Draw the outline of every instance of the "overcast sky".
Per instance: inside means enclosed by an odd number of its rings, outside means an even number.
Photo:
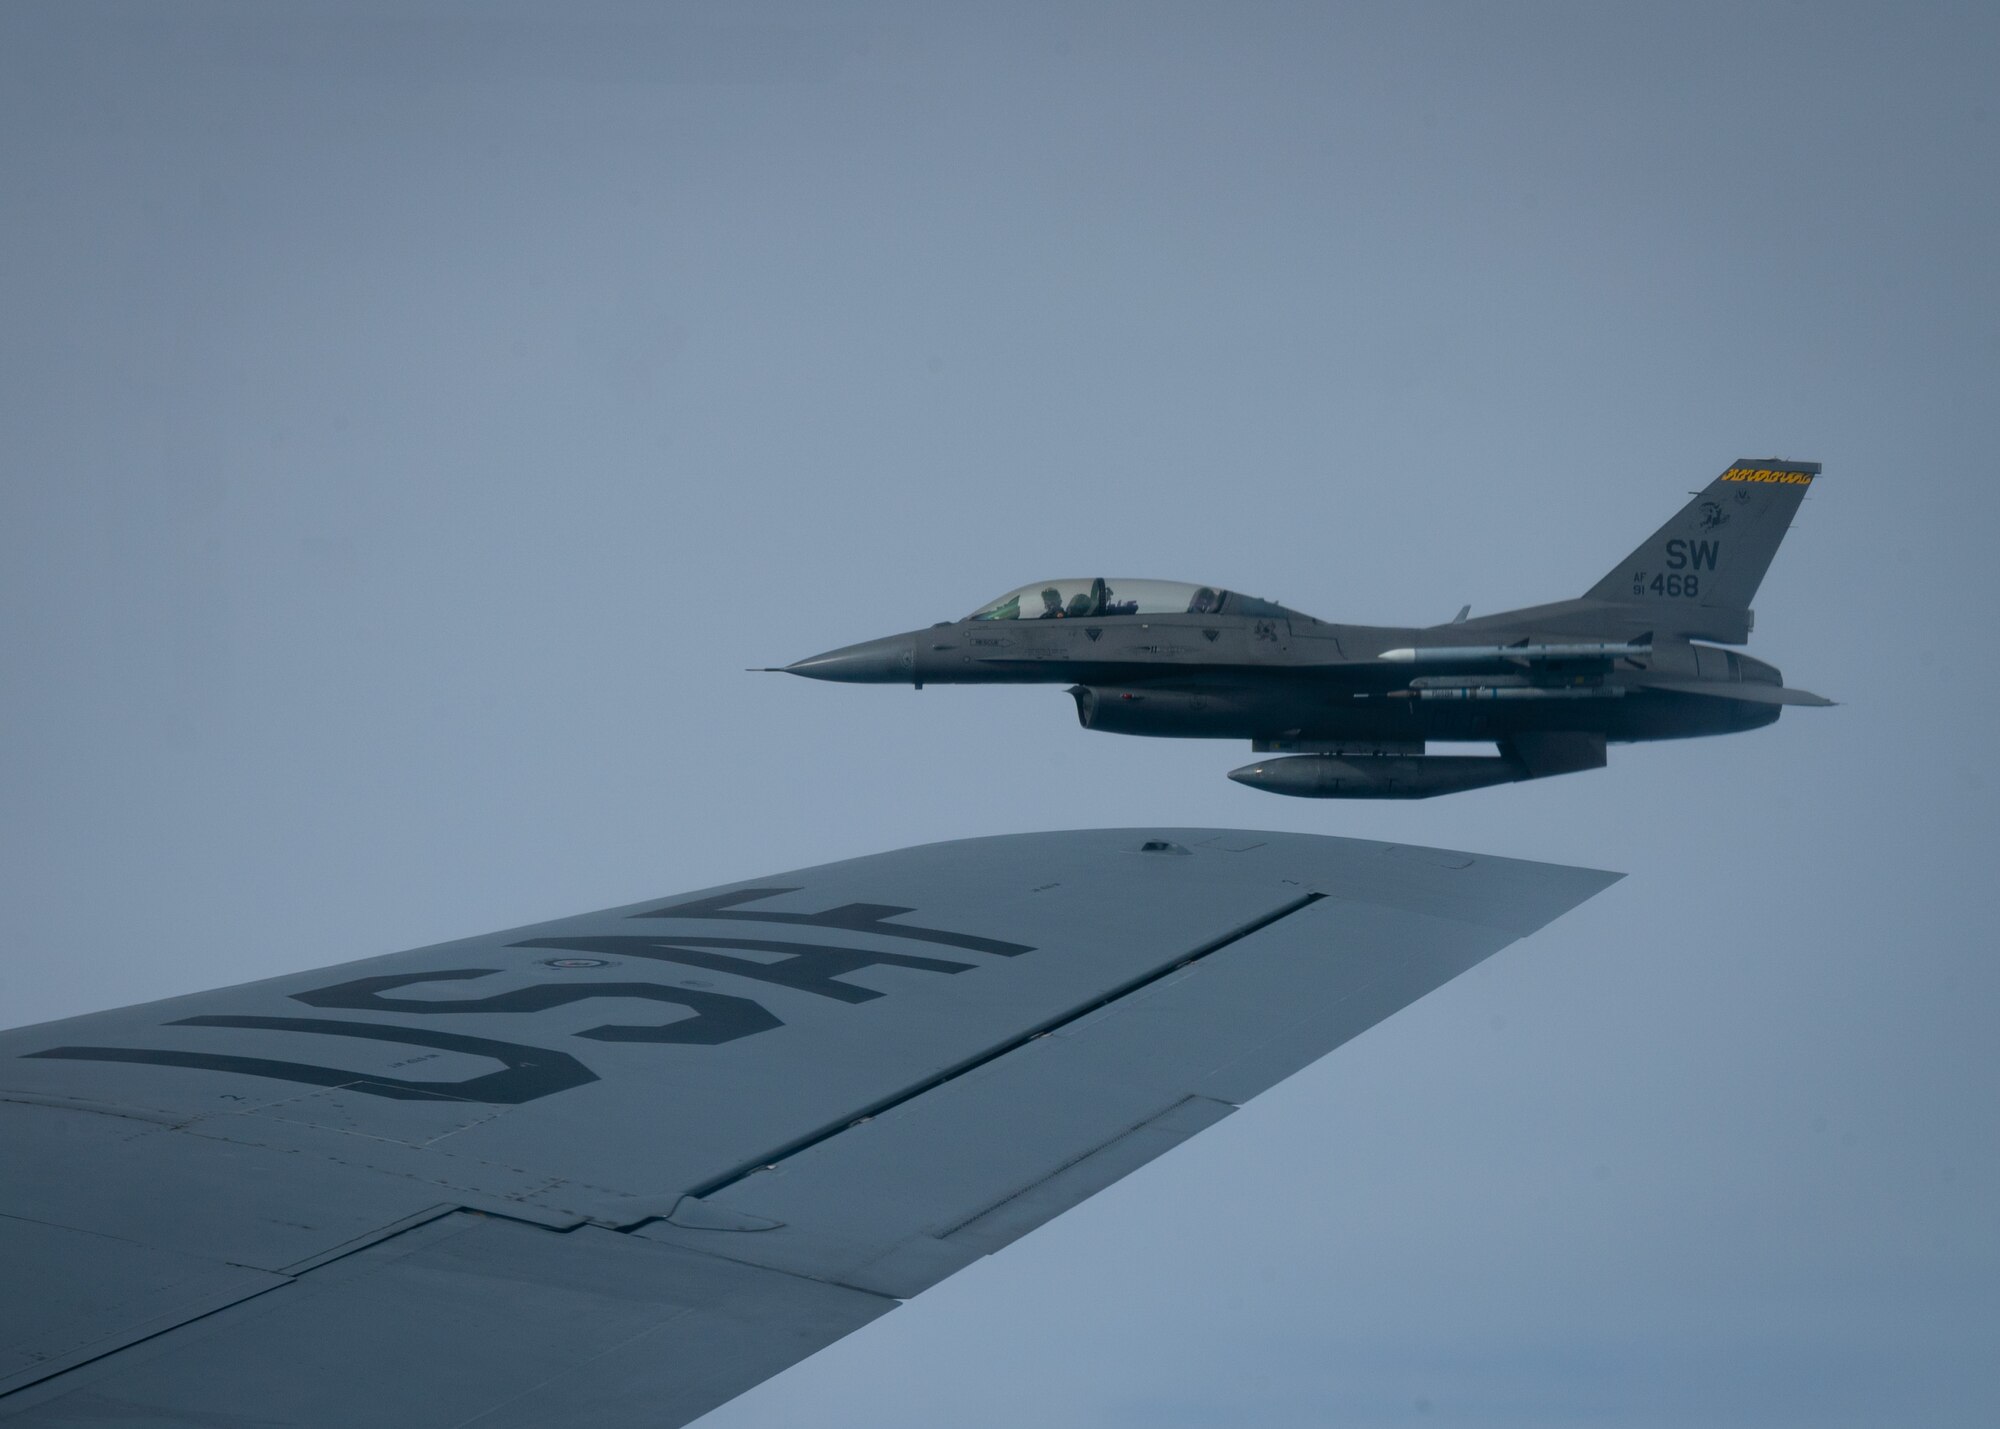
[[[1995,889],[1993,416],[2000,387],[2000,21],[1991,5],[920,5],[122,4],[13,0],[0,26],[0,1022],[34,1022],[939,838],[1050,827],[1206,823],[1357,835],[1596,865],[1631,877],[1091,1202],[704,1420],[704,1429],[781,1425],[1985,1425],[2000,1421]],[[1026,580],[1103,573],[1221,583],[1340,620],[1420,623],[1578,594],[1734,458],[1826,463],[1759,597],[1752,653],[1841,704],[1733,738],[1614,749],[1608,770],[1405,806],[1288,801],[1229,783],[1244,746],[1086,734],[1058,689],[840,688],[743,670],[957,615]]]

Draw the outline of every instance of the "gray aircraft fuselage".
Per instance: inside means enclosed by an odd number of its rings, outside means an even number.
[[[1806,463],[1739,461],[1582,598],[1428,627],[1329,623],[1287,607],[1212,587],[1096,578],[1025,586],[964,619],[844,647],[782,668],[821,680],[893,684],[1060,683],[1070,686],[1081,723],[1091,730],[1141,735],[1249,740],[1258,752],[1305,755],[1248,765],[1231,776],[1253,787],[1311,797],[1418,797],[1600,766],[1605,744],[1733,733],[1773,723],[1784,705],[1829,703],[1785,686],[1777,668],[1718,644],[1746,641],[1753,621],[1748,603],[1818,466]],[[1499,758],[1426,755],[1429,742],[1493,742]]]

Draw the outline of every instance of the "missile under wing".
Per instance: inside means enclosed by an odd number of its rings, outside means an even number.
[[[537,1429],[683,1424],[1116,1181],[1344,1041],[1600,890],[1615,874],[1355,840],[1200,828],[1022,834],[913,848],[207,993],[0,1033],[0,1421],[10,1426],[258,1426]]]

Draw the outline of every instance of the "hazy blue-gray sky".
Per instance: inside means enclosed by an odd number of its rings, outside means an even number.
[[[1031,828],[1153,822],[1266,826],[1452,845],[1625,869],[1628,880],[1070,1215],[714,1415],[707,1425],[1984,1425],[2000,1421],[1994,786],[1993,661],[2000,23],[1992,6],[937,5],[15,4],[0,8],[0,1021],[31,1022],[930,839]],[[1608,771],[1403,807],[1283,801],[1227,782],[1242,747],[1087,735],[1056,690],[852,690],[742,671],[956,614],[1023,580],[1100,571],[1226,583],[1339,620],[1420,621],[1577,594],[1733,457],[1817,458],[1827,467],[1760,596],[1753,652],[1844,704],[1733,739],[1616,750]]]

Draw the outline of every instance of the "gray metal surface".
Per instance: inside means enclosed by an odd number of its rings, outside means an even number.
[[[315,1429],[478,1424],[484,1429],[608,1429],[684,1423],[894,1307],[894,1300],[585,1227],[568,1235],[460,1211],[302,1277],[282,1293],[250,1300],[127,1351],[71,1386],[57,1380],[0,1402],[6,1422],[38,1426],[311,1426]]]
[[[1109,1184],[1326,1051],[1603,887],[1611,874],[1351,840],[1202,830],[1122,830],[1029,835],[928,846],[0,1035],[0,1284],[6,1287],[0,1416],[29,1424],[590,1424],[683,1422]]]
[[[1344,764],[1239,770],[1231,777],[1273,793],[1332,798],[1423,798],[1589,767],[1459,761],[1423,752],[1426,741],[1508,744],[1553,736],[1591,736],[1601,744],[1717,735],[1768,725],[1788,706],[1832,703],[1803,691],[1786,690],[1776,668],[1701,641],[1742,644],[1754,623],[1750,603],[1820,466],[1816,463],[1754,460],[1733,463],[1581,598],[1419,628],[1336,624],[1235,592],[1155,581],[1057,581],[1038,605],[1031,586],[964,619],[832,650],[782,667],[787,673],[846,683],[1060,683],[1068,686],[1085,729],[1145,736],[1244,739],[1255,749],[1350,754]],[[1148,603],[1175,589],[1193,594],[1185,609]]]

